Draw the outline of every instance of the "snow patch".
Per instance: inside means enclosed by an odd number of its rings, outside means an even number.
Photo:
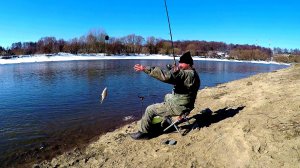
[[[134,116],[130,115],[132,116],[127,116],[123,118],[123,121],[127,121],[135,119],[134,118]]]
[[[0,64],[14,64],[25,63],[42,62],[46,62],[65,61],[96,60],[112,60],[116,59],[120,60],[133,59],[152,59],[159,60],[157,59],[164,60],[172,60],[173,58],[172,56],[156,54],[151,55],[139,54],[126,56],[128,55],[117,55],[107,56],[106,57],[104,53],[86,54],[80,54],[76,55],[67,53],[60,53],[56,54],[46,54],[26,55],[20,56],[8,59],[3,59],[0,55]],[[262,61],[245,61],[233,60],[223,59],[205,58],[198,56],[194,56],[193,58],[194,60],[213,61],[217,61],[238,62],[258,63],[263,64],[274,64],[289,65],[291,64],[286,64],[274,62]],[[176,60],[180,59],[176,56]]]

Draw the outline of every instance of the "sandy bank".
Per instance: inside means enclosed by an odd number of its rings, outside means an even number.
[[[75,149],[56,157],[49,161],[45,161],[35,166],[42,167],[299,167],[300,161],[300,65],[296,65],[289,68],[269,73],[260,74],[244,79],[224,84],[211,88],[206,88],[198,92],[195,108],[189,116],[194,118],[190,121],[197,123],[198,128],[193,130],[186,126],[188,133],[182,137],[177,132],[165,134],[149,140],[137,141],[132,140],[127,134],[136,130],[136,124],[133,123],[99,137],[100,138],[83,149]],[[173,146],[161,144],[165,139],[175,139],[178,143]],[[213,113],[202,114],[198,113],[205,108],[211,109]]]

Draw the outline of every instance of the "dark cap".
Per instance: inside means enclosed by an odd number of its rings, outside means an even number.
[[[180,57],[179,63],[185,63],[191,65],[193,65],[193,59],[192,59],[190,51],[189,51],[185,53]]]

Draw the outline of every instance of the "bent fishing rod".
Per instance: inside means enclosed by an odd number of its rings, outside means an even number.
[[[168,19],[169,31],[171,39],[172,49],[173,53],[174,65],[176,68],[176,63],[175,56],[174,47],[172,33],[170,21],[168,11],[167,4],[166,0],[164,0],[166,12],[167,18]]]

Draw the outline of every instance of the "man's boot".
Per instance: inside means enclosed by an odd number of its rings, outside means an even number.
[[[148,133],[144,133],[139,131],[135,133],[132,133],[130,134],[131,138],[135,139],[134,140],[149,139],[150,138]]]

